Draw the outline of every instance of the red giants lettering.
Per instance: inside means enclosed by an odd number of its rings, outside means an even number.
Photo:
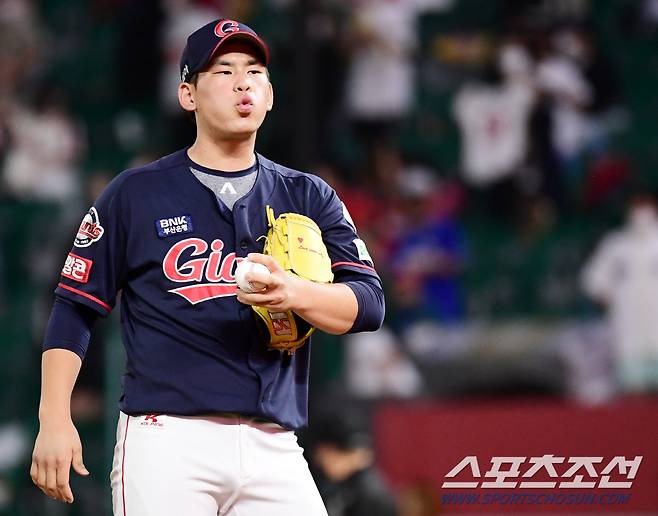
[[[219,239],[214,239],[210,245],[211,251],[209,257],[195,258],[179,264],[181,256],[190,249],[192,258],[206,253],[209,247],[206,241],[198,238],[189,238],[174,244],[167,253],[163,261],[163,272],[168,279],[176,283],[194,282],[198,283],[177,288],[168,291],[180,295],[193,305],[211,299],[235,295],[237,288],[234,275],[236,266],[244,258],[238,258],[234,252],[222,257],[224,245],[223,241]],[[204,279],[207,283],[201,283]]]

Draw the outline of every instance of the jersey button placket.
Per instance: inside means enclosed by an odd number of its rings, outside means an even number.
[[[241,250],[246,251],[249,247],[250,242],[249,238],[245,237],[240,240],[240,241],[239,245]],[[245,218],[245,214],[246,204],[241,202],[238,206],[240,213],[240,218],[243,219]],[[245,227],[246,225],[246,220],[241,220],[241,222],[245,223]],[[236,224],[236,229],[238,229],[237,226]]]

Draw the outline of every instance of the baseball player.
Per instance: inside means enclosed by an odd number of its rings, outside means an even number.
[[[293,431],[306,424],[311,330],[315,328],[334,334],[374,330],[383,322],[384,302],[380,279],[347,211],[332,189],[317,177],[286,168],[254,152],[256,134],[274,99],[267,69],[270,51],[258,35],[243,23],[222,19],[205,25],[189,36],[181,61],[180,105],[196,119],[197,137],[192,146],[117,176],[85,215],[64,265],[44,340],[40,426],[33,453],[31,478],[48,496],[70,503],[74,499],[69,483],[70,468],[85,476],[81,443],[70,415],[70,396],[83,359],[94,320],[111,312],[120,291],[122,336],[127,355],[111,480],[114,514],[124,516],[263,516],[308,516],[326,513]],[[266,266],[270,273],[248,272],[246,280],[264,284],[264,289],[250,293],[236,288],[235,268],[246,258]],[[280,260],[275,257],[277,246],[286,254]]]

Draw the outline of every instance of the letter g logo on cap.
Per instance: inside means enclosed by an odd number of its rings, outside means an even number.
[[[237,32],[240,30],[238,22],[231,20],[223,20],[216,24],[214,31],[217,36],[221,38],[225,36],[230,33]]]

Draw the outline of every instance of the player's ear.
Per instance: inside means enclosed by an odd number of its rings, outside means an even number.
[[[273,107],[274,97],[273,87],[271,83],[272,82],[268,83],[269,88],[267,101],[266,104],[267,110],[268,112],[272,110]]]
[[[189,83],[184,82],[179,85],[178,90],[178,97],[181,107],[185,110],[189,112],[193,112],[196,108],[194,94],[194,89],[193,85]]]

